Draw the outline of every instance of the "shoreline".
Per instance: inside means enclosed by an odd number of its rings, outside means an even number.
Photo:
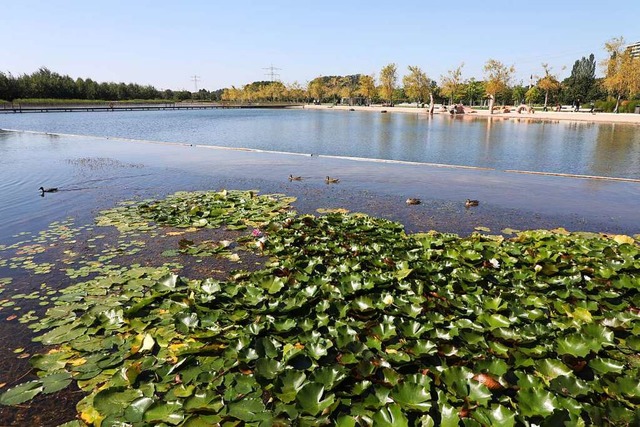
[[[521,113],[514,112],[504,113],[497,112],[490,115],[488,110],[474,110],[474,112],[453,116],[464,119],[478,117],[490,119],[498,119],[502,120],[507,119],[523,119],[553,121],[571,121],[591,123],[602,123],[621,124],[640,125],[640,114],[624,113],[611,113],[567,112],[568,111],[557,112],[547,111],[549,112]],[[379,113],[383,111],[390,113],[419,114],[428,116],[427,108],[420,108],[405,106],[384,107],[379,105],[365,106],[320,105],[306,104],[303,109],[349,111],[353,109],[355,111],[365,111]],[[434,111],[434,114],[443,115],[451,115],[447,112],[439,111]]]

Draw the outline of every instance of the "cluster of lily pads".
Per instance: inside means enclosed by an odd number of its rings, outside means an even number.
[[[365,215],[330,211],[321,216],[300,215],[290,210],[291,197],[222,190],[218,192],[177,193],[163,200],[126,204],[101,214],[97,222],[134,235],[165,226],[196,230],[223,227],[245,233],[237,242],[189,242],[166,250],[194,256],[227,256],[234,245],[268,256],[267,264],[256,271],[233,270],[225,280],[182,278],[166,267],[122,267],[64,289],[44,317],[31,326],[49,350],[30,359],[40,378],[11,388],[0,396],[0,404],[20,404],[41,393],[55,393],[74,381],[87,395],[78,403],[79,425],[212,425],[463,426],[566,425],[636,425],[640,420],[640,247],[632,237],[573,234],[562,230],[522,232],[512,239],[475,233],[468,237],[432,232],[406,235],[401,224]]]

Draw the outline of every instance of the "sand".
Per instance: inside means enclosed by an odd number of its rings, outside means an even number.
[[[530,119],[556,121],[575,121],[597,123],[619,123],[640,125],[640,114],[620,113],[621,114],[607,113],[600,113],[592,114],[587,111],[573,112],[566,111],[558,112],[549,111],[545,112],[536,111],[535,113],[518,113],[514,111],[509,113],[501,113],[495,112],[491,116],[488,110],[475,110],[475,112],[466,114],[463,116],[474,117],[486,117],[496,119]],[[322,105],[305,105],[304,109],[313,109],[348,110],[379,112],[384,110],[390,113],[410,113],[427,114],[427,109],[404,105],[391,107],[385,107],[378,105],[368,106],[333,106],[324,104]],[[449,115],[449,113],[441,111],[436,108],[435,114]]]

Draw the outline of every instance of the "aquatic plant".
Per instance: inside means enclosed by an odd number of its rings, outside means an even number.
[[[78,403],[79,424],[100,425],[339,425],[423,426],[606,425],[630,425],[640,421],[640,292],[640,248],[632,237],[569,233],[563,230],[522,232],[509,239],[475,233],[468,237],[432,232],[406,235],[401,224],[361,214],[331,211],[321,216],[299,215],[289,209],[292,200],[281,195],[258,196],[255,192],[220,192],[177,193],[163,200],[126,204],[100,214],[98,222],[132,236],[172,225],[195,235],[202,229],[224,227],[243,232],[236,242],[194,242],[170,249],[177,256],[229,256],[230,249],[254,251],[270,258],[260,269],[230,271],[224,280],[181,277],[167,267],[121,267],[64,289],[45,316],[31,325],[49,350],[30,359],[41,378],[13,387],[0,396],[0,404],[19,404],[41,393],[54,393],[74,381],[87,395]]]

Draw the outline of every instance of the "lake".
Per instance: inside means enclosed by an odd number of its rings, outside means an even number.
[[[169,111],[11,114],[0,115],[0,129],[14,129],[58,133],[147,140],[288,152],[469,166],[502,170],[519,170],[640,179],[640,126],[624,124],[599,124],[576,122],[554,122],[531,119],[487,119],[482,117],[415,114],[385,114],[357,111],[332,111],[296,109],[278,110],[191,110]]]

